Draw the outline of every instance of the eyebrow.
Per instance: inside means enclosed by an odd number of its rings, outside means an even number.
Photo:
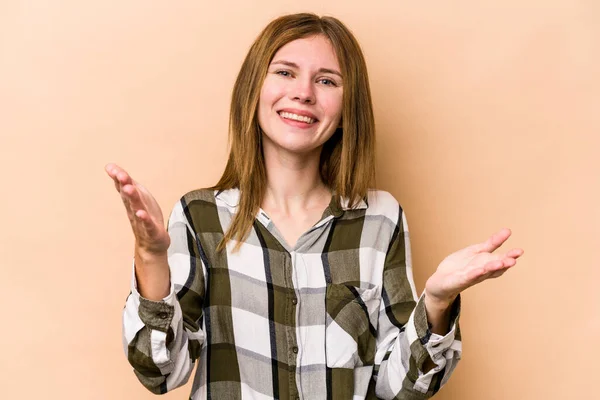
[[[278,60],[271,63],[272,65],[275,64],[279,64],[288,66],[292,68],[299,69],[299,66],[295,63],[290,61],[282,60]],[[326,73],[338,75],[341,78],[343,78],[341,73],[335,70],[326,68],[321,68],[317,71],[320,73]]]

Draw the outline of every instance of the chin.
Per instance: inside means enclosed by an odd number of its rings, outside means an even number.
[[[301,154],[308,153],[315,150],[319,146],[315,146],[315,144],[302,140],[297,140],[297,138],[290,138],[292,139],[285,140],[273,141],[276,147],[282,150],[292,153]]]
[[[295,144],[297,145],[293,145],[281,146],[280,148],[287,151],[291,153],[300,154],[305,154],[315,150],[314,146],[310,146],[299,144]]]

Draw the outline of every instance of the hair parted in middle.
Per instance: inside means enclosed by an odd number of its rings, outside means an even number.
[[[291,41],[321,34],[330,41],[339,62],[344,82],[342,108],[341,126],[323,146],[320,158],[320,173],[323,181],[338,197],[348,199],[350,208],[356,206],[367,194],[368,189],[375,183],[375,124],[369,83],[365,59],[357,41],[348,28],[336,18],[327,16],[321,17],[311,13],[302,13],[282,16],[270,22],[253,43],[242,65],[233,88],[230,111],[229,132],[230,154],[224,171],[219,181],[212,189],[221,190],[237,188],[241,191],[237,213],[217,249],[222,251],[229,240],[238,240],[238,247],[249,233],[262,201],[267,185],[267,176],[262,148],[262,131],[258,121],[258,107],[262,86],[270,63],[278,50]]]

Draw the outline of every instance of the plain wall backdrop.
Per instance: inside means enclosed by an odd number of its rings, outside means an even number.
[[[183,192],[214,184],[225,166],[230,92],[242,60],[255,37],[271,19],[288,12],[308,11],[337,16],[349,26],[363,46],[369,68],[378,132],[378,187],[394,194],[407,212],[413,247],[416,286],[419,292],[444,256],[483,239],[505,225],[515,232],[508,245],[526,249],[518,265],[502,277],[465,291],[461,318],[465,357],[437,400],[596,399],[600,330],[599,260],[600,210],[600,7],[598,1],[542,0],[404,2],[400,1],[193,1],[5,0],[0,3],[0,173],[2,178],[0,246],[2,313],[0,376],[1,399],[155,399],[136,379],[122,352],[121,313],[130,285],[133,238],[121,201],[103,167],[116,161],[153,192],[167,215]],[[162,398],[183,399],[189,396],[190,384]]]

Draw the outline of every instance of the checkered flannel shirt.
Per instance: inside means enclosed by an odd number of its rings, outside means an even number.
[[[238,252],[233,252],[234,242],[229,243],[226,251],[217,253],[216,248],[237,210],[239,191],[235,189],[219,192],[203,189],[186,193],[174,208],[167,224],[171,240],[168,257],[171,276],[171,293],[161,301],[151,301],[140,296],[136,288],[135,273],[123,315],[123,338],[126,355],[141,383],[154,393],[163,393],[185,384],[198,360],[190,399],[425,399],[434,395],[447,380],[461,357],[461,344],[458,323],[460,299],[453,306],[449,333],[442,337],[429,331],[423,296],[418,299],[413,281],[409,237],[405,215],[396,200],[388,192],[373,190],[353,209],[348,208],[348,202],[334,197],[319,222],[302,235],[294,247],[290,247],[264,211],[258,212],[250,234]],[[422,373],[426,359],[437,365],[427,373]]]

